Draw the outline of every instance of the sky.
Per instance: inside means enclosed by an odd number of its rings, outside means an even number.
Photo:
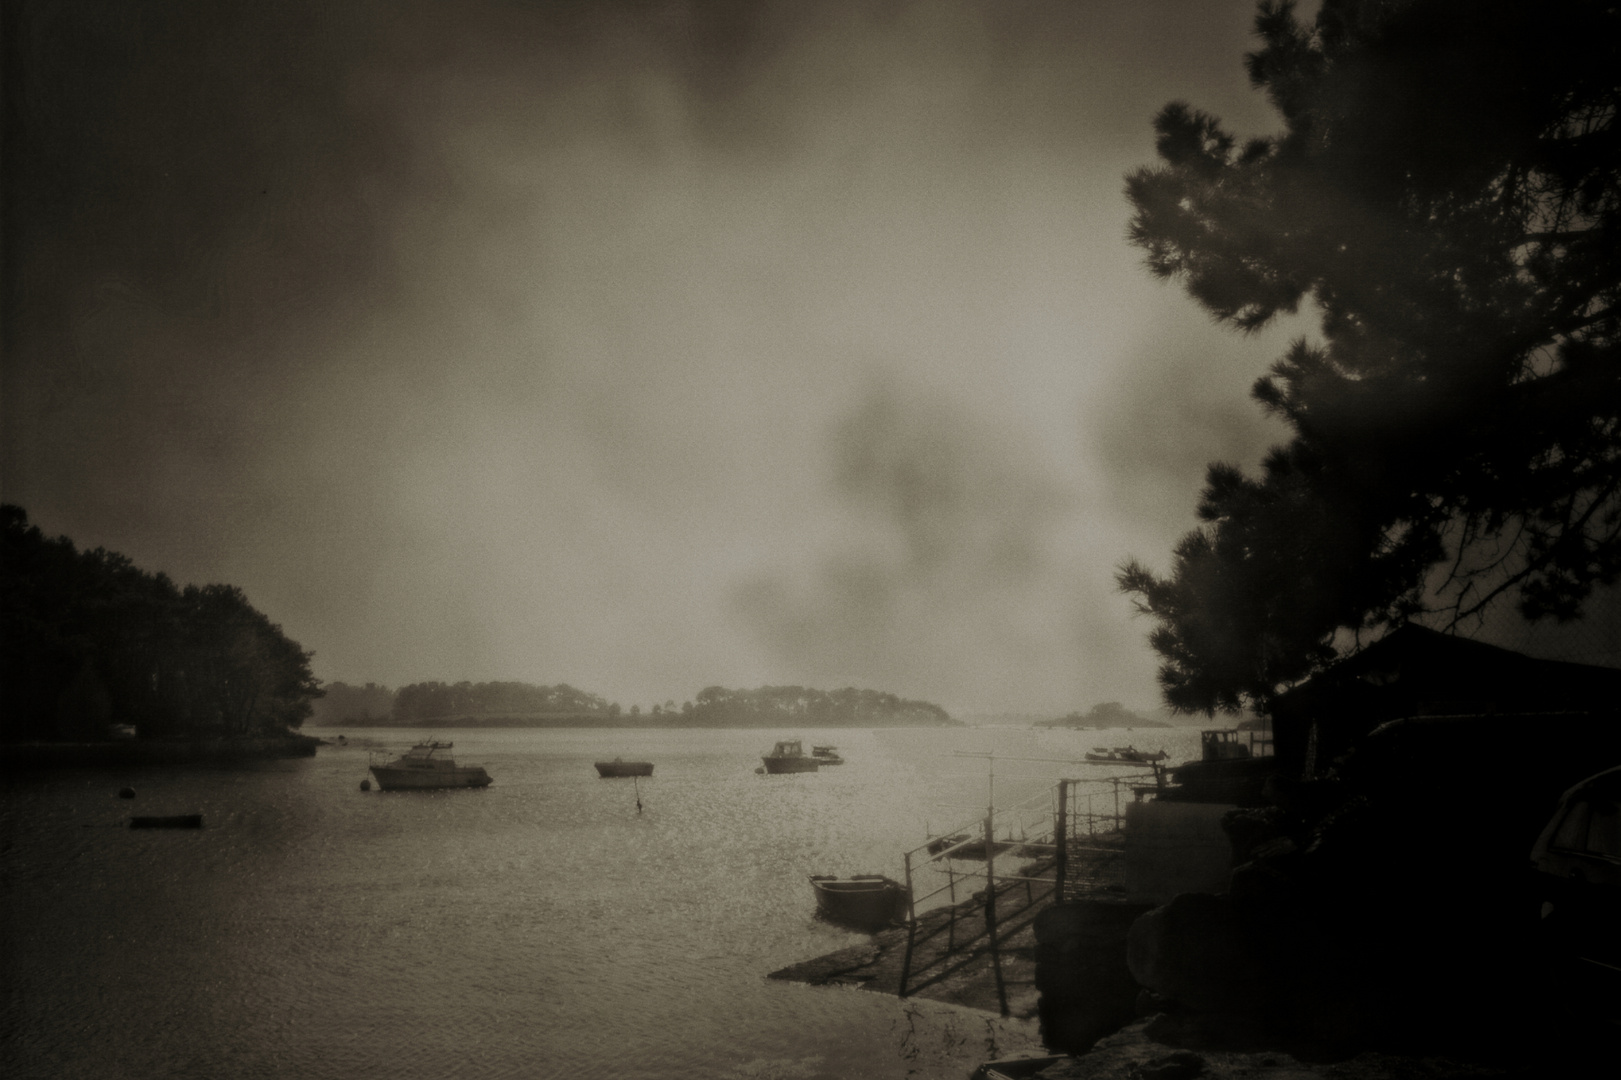
[[[1247,395],[1302,323],[1245,337],[1220,328],[1126,243],[1125,173],[1154,160],[1152,118],[1171,99],[1191,100],[1246,136],[1273,132],[1276,118],[1243,73],[1254,7],[1224,0],[934,0],[927,2],[177,2],[6,5],[5,304],[0,493],[47,533],[114,550],[181,583],[230,582],[313,655],[321,680],[396,685],[429,680],[565,682],[629,706],[687,700],[705,686],[865,686],[971,713],[1064,713],[1104,701],[1157,706],[1156,656],[1113,575],[1130,556],[1165,570],[1213,459],[1253,466],[1285,433]]]

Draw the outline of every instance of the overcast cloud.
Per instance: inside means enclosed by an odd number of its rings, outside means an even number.
[[[954,712],[1072,710],[1106,699],[1153,705],[1155,659],[1112,574],[1129,554],[1161,567],[1192,515],[1205,464],[1216,457],[1252,465],[1278,436],[1246,394],[1298,325],[1244,339],[1215,327],[1174,287],[1152,281],[1125,239],[1124,172],[1153,158],[1151,118],[1171,98],[1189,99],[1252,135],[1274,125],[1241,69],[1253,8],[1246,2],[1110,0],[804,4],[778,3],[9,4],[3,492],[47,532],[119,551],[182,582],[230,581],[314,654],[318,676],[343,682],[512,679],[570,683],[628,705],[688,699],[705,685],[865,686],[938,702]]]

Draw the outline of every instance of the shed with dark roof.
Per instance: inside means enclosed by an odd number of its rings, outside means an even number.
[[[1273,700],[1270,710],[1275,749],[1283,775],[1305,777],[1321,773],[1339,756],[1364,742],[1374,730],[1390,723],[1452,718],[1466,730],[1473,724],[1498,729],[1513,718],[1537,718],[1540,730],[1559,738],[1562,752],[1602,760],[1621,738],[1621,669],[1538,659],[1488,644],[1409,624]]]

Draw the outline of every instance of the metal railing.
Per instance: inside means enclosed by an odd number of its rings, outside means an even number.
[[[1124,827],[1124,806],[1131,801],[1141,801],[1166,786],[1166,768],[1154,763],[1145,763],[1129,772],[1105,778],[1065,779],[1059,781],[1057,797],[1066,834],[1072,838],[1084,833],[1089,836],[1104,832],[1117,832]]]
[[[898,993],[905,998],[913,980],[917,945],[943,932],[946,936],[945,949],[936,962],[943,965],[957,949],[958,917],[966,912],[958,897],[958,887],[976,887],[983,881],[984,928],[1002,1010],[1007,1012],[996,904],[998,897],[1023,885],[1025,905],[1010,915],[1015,918],[1049,896],[1061,904],[1066,892],[1069,856],[1080,838],[1118,831],[1124,823],[1124,803],[1142,797],[1164,783],[1163,769],[1147,763],[1126,774],[1104,778],[1062,779],[1053,787],[1010,807],[988,806],[983,816],[926,838],[924,843],[903,854],[908,934]],[[949,906],[943,923],[920,936],[919,906],[943,896]],[[932,888],[924,888],[925,870],[944,874],[944,883]],[[1009,873],[997,871],[998,856],[1020,860]],[[983,860],[983,869],[958,865]],[[963,946],[979,939],[976,932]],[[990,770],[994,793],[994,760]]]
[[[928,838],[924,844],[904,853],[908,937],[899,986],[899,996],[906,997],[913,977],[917,944],[943,931],[947,936],[946,946],[938,961],[942,966],[957,949],[958,916],[964,912],[957,896],[958,888],[984,882],[984,934],[987,938],[1002,1015],[1008,1014],[995,902],[1007,883],[1023,884],[1026,896],[1025,912],[1038,902],[1034,887],[1039,883],[1047,892],[1055,888],[1055,879],[1018,872],[998,873],[996,860],[1000,854],[1023,860],[1057,858],[1060,849],[1053,831],[1055,820],[1051,792],[1045,792],[1001,811],[989,806],[984,817]],[[919,938],[918,905],[945,894],[949,901],[944,925]],[[945,874],[945,884],[920,893],[922,871],[931,868]],[[984,868],[959,868],[958,863],[982,859]]]

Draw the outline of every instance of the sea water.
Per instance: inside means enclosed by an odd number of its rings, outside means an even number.
[[[53,772],[7,779],[0,822],[0,914],[5,918],[0,1063],[8,1077],[159,1078],[720,1077],[724,1078],[961,1077],[985,1059],[1042,1052],[1035,1022],[850,988],[810,987],[766,979],[769,972],[867,939],[816,919],[810,874],[902,873],[902,851],[983,817],[986,801],[1040,807],[1058,776],[1110,776],[1109,766],[1069,765],[1094,744],[1165,748],[1177,762],[1196,754],[1197,733],[1183,729],[1083,732],[988,727],[866,730],[462,729],[438,733],[461,763],[483,764],[495,779],[487,790],[363,792],[369,753],[405,750],[424,730],[325,727],[316,733],[349,745],[322,747],[315,758],[238,767]],[[760,775],[759,758],[779,737],[836,744],[847,763],[810,774]],[[203,814],[203,830],[128,830],[129,814]],[[617,756],[656,763],[652,778],[599,780],[591,762]]]

